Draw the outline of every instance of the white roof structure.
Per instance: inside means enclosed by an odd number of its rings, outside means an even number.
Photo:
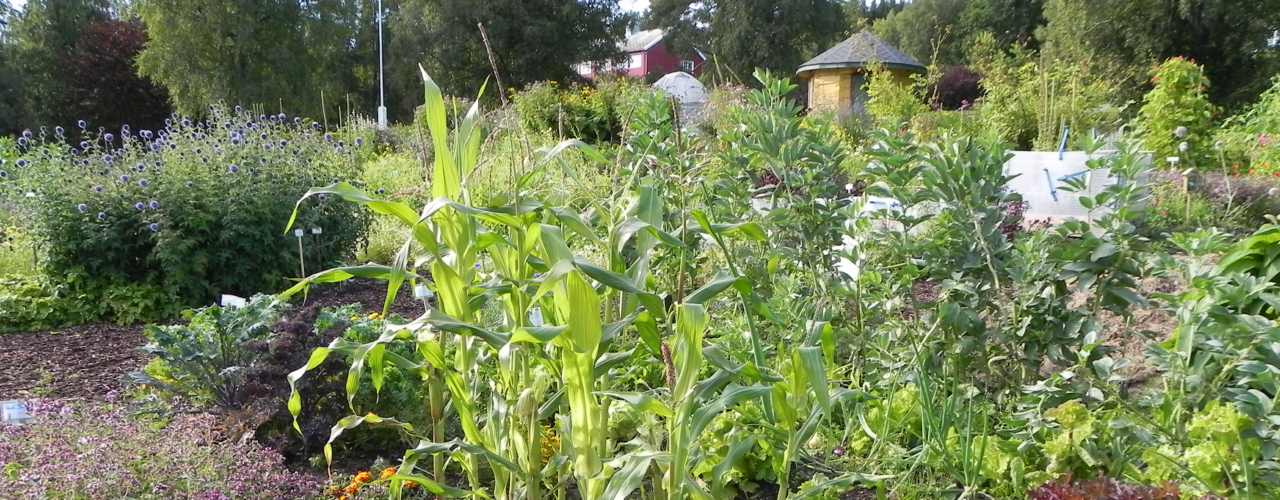
[[[704,102],[707,98],[707,92],[705,87],[696,77],[684,72],[674,72],[666,75],[653,84],[654,88],[661,90],[674,97],[682,104],[698,104]]]

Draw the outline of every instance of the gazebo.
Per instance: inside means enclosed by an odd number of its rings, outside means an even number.
[[[861,113],[867,99],[865,90],[867,67],[876,63],[893,74],[900,83],[909,83],[911,75],[926,72],[926,68],[914,59],[876,37],[867,30],[862,30],[800,66],[796,74],[807,81],[806,87],[810,108],[840,111],[850,110]]]

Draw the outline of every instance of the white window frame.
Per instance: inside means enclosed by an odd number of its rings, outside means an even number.
[[[680,66],[681,70],[690,73],[694,72],[695,66],[695,62],[691,60],[680,60]]]

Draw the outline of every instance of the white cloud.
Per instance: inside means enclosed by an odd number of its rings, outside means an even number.
[[[624,11],[642,12],[648,8],[649,4],[649,0],[620,0],[619,5]]]

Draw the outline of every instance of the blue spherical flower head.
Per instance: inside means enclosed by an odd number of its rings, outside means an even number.
[[[25,137],[19,137],[16,143],[20,146],[26,146],[28,143],[28,139]]]
[[[540,273],[535,273],[534,276],[535,278],[539,278],[543,275]]]
[[[135,209],[140,210],[144,210],[145,206],[143,203],[139,202],[134,205],[134,207]]]
[[[143,179],[139,181],[139,185],[142,187],[146,187],[150,184],[149,183],[146,179]]]
[[[114,136],[110,133],[106,133],[103,137],[105,141],[109,142],[113,142]]]
[[[243,112],[243,108],[241,106],[237,105],[236,107],[235,105],[234,111],[237,113],[241,113]]]
[[[160,205],[157,201],[153,200],[149,202],[149,205],[151,209],[158,209]]]
[[[83,120],[79,120],[77,123],[78,127],[83,129],[87,127],[87,123]]]
[[[354,142],[356,147],[358,148],[362,147],[363,142],[362,138],[356,138]]]
[[[341,180],[338,178],[333,178],[332,181],[332,183],[336,184],[337,183]]]
[[[240,169],[239,168],[239,167],[235,165],[231,165],[227,169],[232,173],[238,173]]]
[[[194,186],[194,183],[190,181],[189,181],[185,183],[188,188],[190,188]]]
[[[322,193],[318,195],[318,199],[321,201],[323,201],[326,199],[326,195]]]
[[[129,176],[127,175],[123,175],[120,177],[120,181],[125,183],[129,182]]]
[[[281,139],[279,142],[280,147],[285,148],[283,147],[287,147],[289,141]]]
[[[54,130],[55,130],[55,134],[60,136],[64,134],[64,129],[60,126],[56,126]]]
[[[71,148],[70,150],[70,154],[73,155],[77,155],[79,152],[79,150],[75,148]]]
[[[149,138],[152,136],[152,132],[149,130],[145,130],[145,129],[141,131],[139,135],[143,137],[144,138]]]
[[[295,117],[294,119],[294,123],[296,124],[300,124],[302,123],[302,119],[299,117]]]
[[[283,120],[284,120],[287,118],[286,114],[282,113],[278,115],[278,119]]]
[[[157,143],[152,143],[151,146],[150,146],[153,151],[157,151],[157,153],[160,149],[160,145]]]
[[[24,159],[20,159],[16,161],[16,166],[20,168],[24,167],[28,165],[28,162]]]
[[[381,195],[385,194],[385,189],[380,188],[375,192],[379,195]]]
[[[102,160],[106,163],[112,163],[113,159],[111,155],[104,155]]]
[[[333,137],[331,133],[326,133],[324,136],[324,137],[326,141],[332,141],[333,139]]]
[[[101,186],[94,186],[93,189],[96,192],[101,192],[103,191],[103,187]]]
[[[87,160],[83,160],[81,163],[86,166],[90,165],[90,161],[86,159]]]
[[[270,150],[272,149],[272,145],[268,144],[264,144],[263,147],[264,150]]]
[[[0,170],[0,178],[6,178],[8,177],[8,173],[6,171]]]
[[[80,144],[79,144],[82,149],[86,149],[87,150],[90,146],[90,144],[86,141],[81,141]]]
[[[344,153],[344,149],[343,148],[339,146],[340,147],[335,147],[334,152],[338,154],[340,154]]]
[[[187,127],[191,125],[191,123],[189,120],[189,119],[184,118],[182,121],[182,125],[185,127]]]
[[[177,149],[177,145],[173,143],[170,143],[169,145],[170,149]]]
[[[268,136],[266,133],[262,133],[258,136],[261,137],[259,138],[264,140],[268,138]]]
[[[314,120],[311,125],[313,129],[320,129],[321,127],[321,126],[318,122],[314,122]]]
[[[152,231],[158,231],[160,226],[156,223],[152,223],[147,227]]]
[[[27,138],[31,138],[32,134],[30,130],[24,130],[22,133],[22,137]]]
[[[99,212],[97,216],[99,220],[105,220],[107,216],[105,213]]]
[[[77,210],[81,212],[85,212],[88,208],[86,204],[80,204],[78,205],[77,206]]]

